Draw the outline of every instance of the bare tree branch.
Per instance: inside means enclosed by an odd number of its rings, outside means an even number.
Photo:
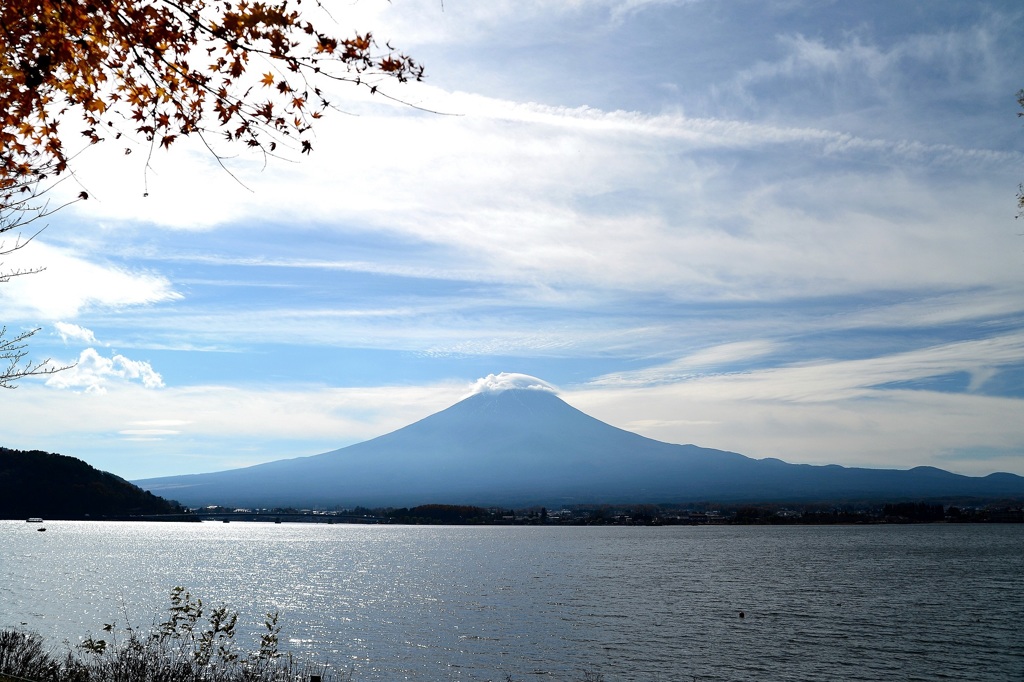
[[[26,361],[28,353],[28,339],[38,332],[39,328],[26,331],[7,338],[7,326],[0,328],[0,388],[13,389],[17,387],[15,382],[26,377],[52,374],[67,369],[72,366],[53,366],[49,358],[40,362]]]

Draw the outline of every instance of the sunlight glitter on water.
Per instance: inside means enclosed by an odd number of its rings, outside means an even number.
[[[25,623],[46,636],[75,643],[107,622],[148,626],[164,614],[172,586],[183,585],[212,606],[223,602],[242,613],[242,637],[254,640],[265,612],[280,610],[287,647],[295,653],[354,667],[356,680],[482,680],[544,672],[558,679],[578,679],[582,670],[602,672],[606,680],[699,679],[871,680],[949,675],[962,680],[1024,680],[1024,645],[1016,635],[1024,591],[1024,526],[591,528],[349,526],[297,524],[150,524],[54,522],[47,534],[23,532],[24,524],[1,522],[0,625]]]

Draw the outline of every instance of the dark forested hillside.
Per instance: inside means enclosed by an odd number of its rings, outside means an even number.
[[[112,474],[98,470],[82,461],[71,457],[38,451],[23,451],[0,448],[0,518],[11,519],[38,517],[49,519],[78,519],[173,513],[180,511],[179,506],[142,489]]]

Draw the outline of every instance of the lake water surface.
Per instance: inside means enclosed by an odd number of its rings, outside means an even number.
[[[245,645],[266,611],[280,610],[288,650],[354,671],[354,680],[503,680],[582,680],[584,671],[602,673],[606,682],[634,680],[1024,680],[1024,525],[973,525],[797,527],[435,527],[233,523],[165,524],[49,521],[43,534],[33,524],[0,521],[0,626],[20,626],[73,645],[108,622],[148,626],[165,614],[170,588],[182,584],[209,604],[227,603],[252,628],[240,636]]]

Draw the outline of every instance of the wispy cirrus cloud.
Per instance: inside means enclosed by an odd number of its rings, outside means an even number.
[[[397,427],[451,404],[479,377],[503,370],[539,376],[559,386],[571,403],[615,424],[661,438],[814,462],[937,464],[979,472],[1019,445],[1019,330],[1024,320],[1019,239],[1013,197],[1022,159],[1012,74],[1020,59],[1020,19],[1006,3],[933,3],[927,8],[849,3],[741,3],[614,0],[586,2],[409,2],[353,4],[342,29],[370,29],[427,62],[429,81],[399,91],[421,110],[341,91],[314,142],[315,154],[270,162],[243,155],[226,160],[232,177],[198,144],[155,153],[148,174],[139,155],[100,145],[80,156],[76,176],[93,198],[57,215],[27,265],[72,266],[37,291],[0,287],[4,321],[60,320],[65,327],[36,341],[57,357],[72,343],[93,348],[63,391],[36,381],[11,414],[19,444],[38,437],[97,453],[113,441],[117,472],[182,473],[318,452]],[[48,434],[53,413],[62,415],[59,433]]]
[[[999,367],[1024,364],[1024,332],[952,343],[882,356],[848,360],[825,358],[748,370],[738,369],[723,373],[714,372],[715,393],[720,396],[726,393],[735,399],[792,401],[826,401],[856,398],[887,384],[908,382],[961,372],[976,377],[971,386],[975,390]],[[590,383],[595,386],[650,386],[693,379],[701,382],[704,378],[700,372],[686,373],[679,370],[704,368],[735,367],[738,359],[754,358],[769,353],[776,346],[757,342],[738,342],[724,347],[712,348],[672,362],[629,373],[617,373],[596,378]]]
[[[839,127],[873,136],[891,135],[902,128],[921,140],[939,141],[955,130],[968,131],[977,141],[1001,148],[1005,134],[978,134],[991,128],[978,123],[978,111],[962,107],[955,118],[943,113],[951,103],[975,99],[1001,106],[1000,100],[989,100],[995,91],[1013,92],[1011,59],[1003,47],[1020,15],[1004,5],[980,2],[954,25],[941,21],[920,20],[896,11],[890,32],[868,21],[831,25],[827,12],[819,13],[823,24],[805,32],[778,25],[772,57],[755,59],[709,89],[721,110],[762,120],[827,120]],[[882,117],[869,112],[886,112]]]
[[[42,272],[13,279],[0,288],[0,301],[9,319],[42,319],[57,320],[74,318],[84,310],[92,308],[117,309],[177,300],[181,297],[165,276],[109,263],[45,243],[42,238],[36,238],[32,243],[8,257],[7,267],[46,267]]]
[[[667,442],[692,443],[730,450],[757,457],[777,457],[790,461],[820,464],[841,462],[853,466],[890,467],[929,464],[972,475],[988,474],[995,469],[1019,471],[1024,439],[1015,421],[1024,403],[1021,398],[985,395],[982,385],[1000,370],[1024,366],[1024,336],[1017,333],[973,341],[952,343],[907,352],[855,360],[822,359],[727,372],[710,372],[681,376],[672,362],[636,372],[602,377],[563,394],[575,405],[607,421]],[[967,389],[944,391],[913,384],[956,374],[969,376]]]
[[[317,163],[303,164],[287,175],[271,172],[244,178],[256,191],[255,196],[237,188],[211,198],[233,222],[218,228],[281,230],[299,213],[311,234],[349,236],[381,244],[398,240],[408,248],[378,249],[372,257],[327,259],[251,252],[239,241],[235,254],[209,249],[200,235],[153,252],[154,261],[249,263],[254,266],[311,267],[412,277],[664,291],[683,298],[782,297],[800,295],[810,287],[821,295],[859,291],[865,286],[893,289],[988,283],[993,270],[986,243],[963,230],[965,221],[977,222],[976,200],[962,200],[978,191],[971,179],[939,196],[928,179],[894,169],[894,164],[943,165],[956,175],[967,173],[967,164],[1012,167],[1021,156],[1013,152],[861,137],[820,128],[781,127],[757,123],[522,104],[466,95],[451,95],[468,114],[458,119],[389,115],[356,121],[357,134],[323,135],[324,158],[347,156],[372,159],[339,190],[333,173]],[[203,222],[204,199],[174,211],[145,212],[147,221],[170,215],[178,223]],[[758,173],[759,160],[773,145],[797,163],[783,173]],[[961,242],[955,251],[920,248],[921,242],[941,238]],[[117,205],[93,218],[143,219]],[[848,165],[867,161],[878,167],[873,173],[852,175]],[[902,213],[898,226],[889,216],[896,205]],[[402,187],[401,192],[379,191],[380,186]],[[716,151],[714,161],[700,156]],[[806,167],[808,155],[819,162]]]
[[[618,372],[598,377],[588,383],[594,386],[649,386],[682,381],[709,373],[732,369],[739,365],[762,358],[778,350],[778,343],[765,340],[753,340],[751,341],[739,341],[702,349],[671,362],[643,369],[626,372]]]
[[[633,390],[601,389],[563,392],[563,396],[573,405],[608,422],[666,442],[689,443],[737,452],[757,458],[774,457],[799,463],[896,468],[930,465],[970,475],[984,475],[998,469],[1020,473],[1020,458],[1024,451],[1024,439],[1015,423],[1021,409],[1021,400],[980,395],[916,390],[859,390],[832,394],[832,400],[773,400],[756,387],[752,396],[742,389],[741,377],[723,376]],[[1002,452],[999,458],[975,458],[974,452]],[[785,388],[771,391],[787,395]]]

